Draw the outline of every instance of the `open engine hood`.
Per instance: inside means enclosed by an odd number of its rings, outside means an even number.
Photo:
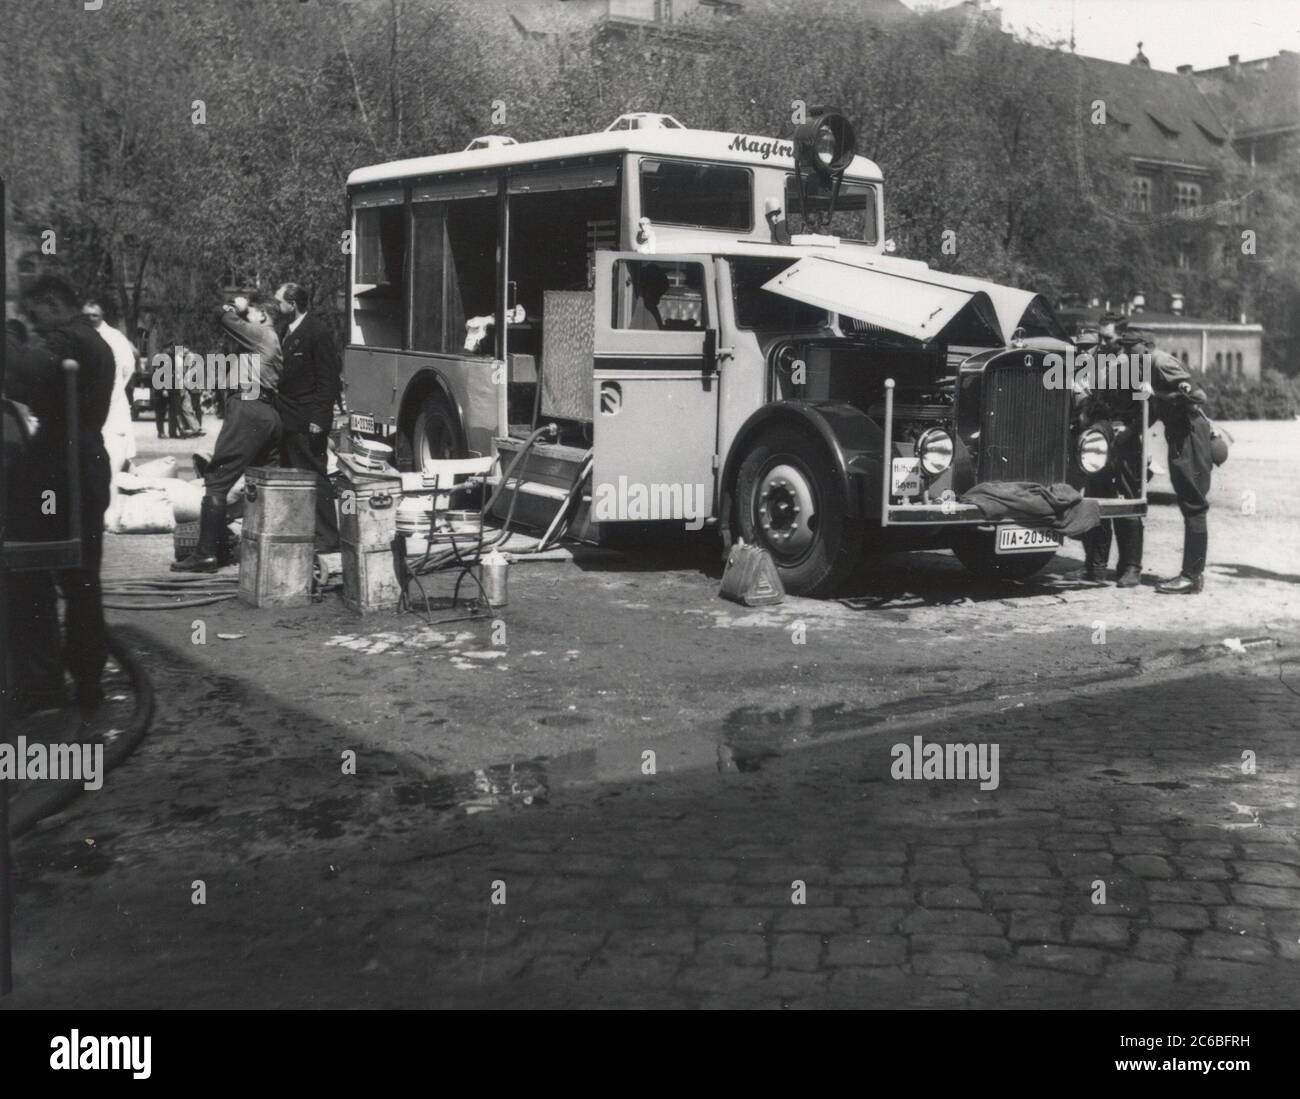
[[[862,321],[926,343],[936,338],[969,306],[991,330],[988,335],[993,343],[1008,344],[1029,310],[1039,298],[1035,293],[973,278],[934,271],[922,263],[885,257],[855,257],[851,263],[834,257],[805,256],[764,285],[765,290]]]

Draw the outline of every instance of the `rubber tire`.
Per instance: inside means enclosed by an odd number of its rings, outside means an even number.
[[[952,544],[953,552],[969,572],[978,579],[1007,581],[1027,579],[1039,572],[1049,564],[1056,555],[1055,551],[1029,554],[998,555],[995,551],[996,532],[974,530],[957,535]]]
[[[788,594],[811,597],[828,597],[837,593],[860,560],[864,534],[861,522],[847,517],[844,493],[839,474],[824,443],[804,431],[785,425],[766,430],[752,443],[739,468],[733,497],[735,513],[733,529],[746,543],[758,545],[769,551]],[[812,546],[794,563],[783,563],[781,553],[762,536],[758,521],[755,491],[767,470],[782,463],[798,467],[813,492],[818,520]]]
[[[462,459],[466,454],[456,414],[441,394],[431,393],[424,397],[409,430],[405,435],[402,460],[412,472],[422,470],[423,459],[420,444],[423,437],[429,451],[428,458]],[[430,439],[429,431],[434,433]]]

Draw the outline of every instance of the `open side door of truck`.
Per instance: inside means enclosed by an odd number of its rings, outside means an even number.
[[[593,518],[599,521],[651,519],[704,520],[712,511],[719,389],[717,341],[718,319],[713,262],[709,257],[596,252],[593,422],[594,426]],[[632,513],[610,515],[612,504],[632,504]],[[639,514],[638,500],[649,501],[649,514]]]

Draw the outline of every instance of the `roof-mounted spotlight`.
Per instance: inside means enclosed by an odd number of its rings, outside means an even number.
[[[852,161],[856,151],[856,136],[850,121],[835,108],[815,107],[810,110],[807,121],[797,127],[794,136],[796,162],[803,169],[811,171],[826,183],[843,173]]]
[[[827,107],[812,107],[806,121],[796,127],[793,140],[801,212],[804,224],[808,224],[808,195],[830,190],[823,224],[830,229],[844,173],[853,160],[856,150],[856,135],[850,122],[838,109]]]

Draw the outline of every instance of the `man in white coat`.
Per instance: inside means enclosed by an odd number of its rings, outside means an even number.
[[[107,419],[103,428],[103,442],[109,457],[113,486],[113,494],[106,516],[106,524],[111,530],[113,515],[116,509],[118,476],[136,453],[134,430],[127,388],[136,371],[137,360],[135,347],[121,331],[106,322],[102,304],[92,300],[83,305],[83,311],[96,332],[112,350],[116,368],[115,383]]]

